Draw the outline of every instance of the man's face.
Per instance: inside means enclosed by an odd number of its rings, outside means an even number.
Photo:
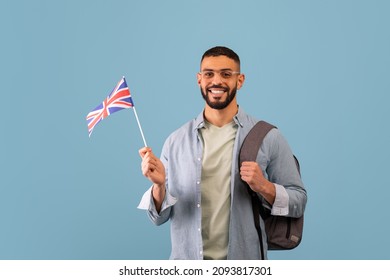
[[[239,65],[233,60],[225,56],[217,56],[215,57],[205,57],[201,64],[201,71],[197,75],[198,82],[203,97],[209,107],[219,110],[223,109],[230,105],[233,100],[235,100],[236,91],[240,89],[244,81],[244,75],[240,73]]]

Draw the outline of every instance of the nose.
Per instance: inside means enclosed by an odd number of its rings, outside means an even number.
[[[223,80],[220,73],[216,73],[213,77],[212,82],[213,85],[220,85],[222,84],[222,80]]]

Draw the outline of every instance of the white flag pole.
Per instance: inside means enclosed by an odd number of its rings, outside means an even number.
[[[147,145],[143,132],[142,128],[140,124],[138,116],[136,110],[135,106],[132,107],[132,108],[134,112],[138,125],[140,131],[145,147],[147,147]]]
[[[144,143],[144,146],[147,147],[147,145],[144,135],[141,125],[139,121],[139,119],[133,102],[132,110],[133,109],[136,119],[141,135]],[[125,77],[126,76],[123,76],[123,80],[125,81],[127,87],[127,83]],[[129,91],[130,93],[130,90]],[[132,100],[132,97],[131,98]]]

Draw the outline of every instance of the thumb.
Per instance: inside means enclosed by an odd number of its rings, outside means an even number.
[[[140,158],[141,156],[142,160],[147,153],[152,153],[152,149],[148,147],[144,147],[140,149],[139,152]]]

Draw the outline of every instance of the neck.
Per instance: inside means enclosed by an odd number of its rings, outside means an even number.
[[[207,121],[216,126],[221,127],[229,123],[233,120],[233,117],[237,114],[238,108],[237,104],[236,102],[232,102],[225,108],[220,110],[214,109],[213,109],[206,104],[204,112],[204,116]]]

